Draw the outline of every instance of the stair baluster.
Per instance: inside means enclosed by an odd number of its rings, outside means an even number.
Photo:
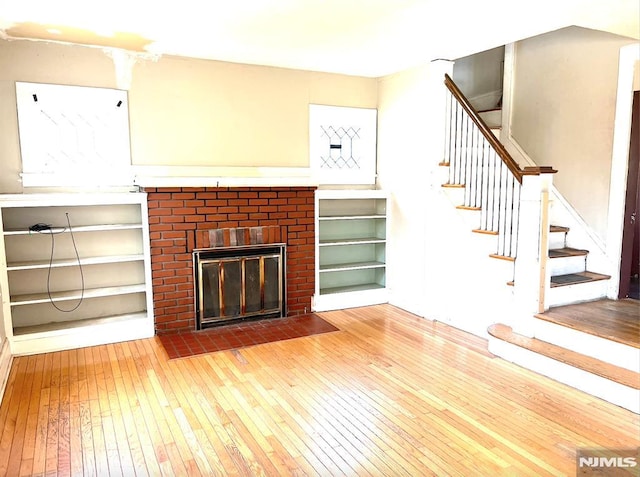
[[[517,234],[521,175],[513,173],[509,165],[501,156],[508,153],[503,150],[499,151],[495,146],[497,139],[478,115],[469,113],[470,105],[463,102],[451,88],[446,103],[447,122],[445,128],[445,150],[444,163],[449,165],[448,184],[465,186],[464,207],[481,210],[479,232],[494,234],[498,236],[496,255],[515,259],[517,249]]]

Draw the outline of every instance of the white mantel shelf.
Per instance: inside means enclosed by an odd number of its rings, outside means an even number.
[[[134,185],[141,187],[295,187],[302,186],[307,187],[318,186],[318,181],[313,177],[310,168],[291,168],[269,167],[262,168],[224,167],[171,166],[163,167],[140,166],[134,168],[135,174],[133,180]]]

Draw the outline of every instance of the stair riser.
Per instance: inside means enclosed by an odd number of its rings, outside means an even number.
[[[596,281],[572,285],[556,287],[550,289],[547,298],[547,306],[552,307],[600,299],[607,297],[608,280]]]
[[[502,110],[495,110],[493,111],[488,111],[479,113],[480,116],[490,128],[496,126],[500,126],[502,119]]]
[[[583,272],[586,271],[585,256],[573,256],[571,257],[566,257],[549,259],[548,264],[552,276]]]
[[[534,336],[538,339],[600,360],[632,371],[640,373],[640,349],[619,343],[540,319],[534,319]]]
[[[490,352],[506,360],[582,391],[629,410],[640,415],[640,391],[547,357],[492,337],[487,344]]]
[[[549,249],[557,249],[565,247],[565,233],[561,233],[558,232],[554,233],[550,233],[549,236]]]
[[[463,204],[464,200],[465,192],[465,188],[459,188],[443,187],[442,190],[449,200],[454,208],[458,206]],[[447,183],[447,178],[443,178],[443,183]]]

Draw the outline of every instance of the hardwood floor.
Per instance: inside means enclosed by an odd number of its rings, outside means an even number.
[[[575,475],[575,453],[581,447],[632,448],[639,446],[640,416],[489,355],[484,340],[438,323],[421,319],[387,305],[320,314],[341,331],[170,361],[157,338],[19,358],[15,358],[0,413],[0,475],[315,475],[407,475],[512,476]]]
[[[640,301],[632,299],[613,300],[603,299],[601,300],[569,305],[552,308],[545,312],[536,316],[541,319],[630,346],[640,349]]]

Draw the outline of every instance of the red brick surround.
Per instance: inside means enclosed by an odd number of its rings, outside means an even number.
[[[148,195],[149,219],[152,266],[152,280],[156,333],[195,330],[195,319],[192,260],[192,251],[196,245],[196,231],[263,226],[278,226],[280,230],[280,239],[287,244],[287,312],[289,316],[303,314],[311,311],[311,299],[315,289],[314,224],[314,187],[191,188],[144,188]]]

